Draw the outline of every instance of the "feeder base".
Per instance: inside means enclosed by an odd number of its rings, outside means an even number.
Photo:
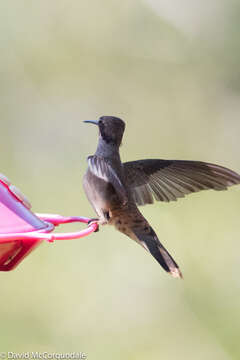
[[[13,269],[32,251],[43,241],[41,240],[36,239],[38,240],[33,239],[35,240],[23,241],[13,241],[2,243],[0,245],[0,271],[9,271]]]

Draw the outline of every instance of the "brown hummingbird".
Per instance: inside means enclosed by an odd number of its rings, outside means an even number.
[[[161,266],[174,277],[183,277],[177,264],[160,242],[156,234],[148,222],[140,212],[137,206],[154,203],[153,199],[166,202],[173,201],[190,193],[207,189],[224,190],[229,186],[240,183],[240,175],[233,171],[218,165],[198,161],[150,159],[133,161],[122,163],[120,157],[119,150],[125,128],[125,122],[119,118],[111,116],[101,116],[98,121],[84,121],[97,125],[99,129],[99,137],[97,149],[94,155],[88,157],[88,168],[83,180],[83,186],[89,201],[93,207],[99,218],[91,220],[101,225],[108,224],[113,225],[121,232],[133,239],[151,253]]]

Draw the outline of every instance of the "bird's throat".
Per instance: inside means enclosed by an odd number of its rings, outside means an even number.
[[[114,159],[112,158],[119,159],[120,161],[119,148],[119,147],[114,144],[110,143],[107,143],[100,135],[97,148],[95,155],[106,158],[109,158]]]

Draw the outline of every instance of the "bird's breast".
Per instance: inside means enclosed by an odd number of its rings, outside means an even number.
[[[118,201],[118,197],[115,190],[111,184],[103,179],[99,178],[95,175],[88,169],[88,170],[83,179],[83,186],[88,199],[99,216],[104,211],[108,211],[112,208],[116,207]]]

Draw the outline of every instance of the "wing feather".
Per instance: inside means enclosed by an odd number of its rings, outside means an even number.
[[[128,162],[123,164],[128,185],[131,188],[135,202],[140,205],[153,203],[153,198],[158,201],[175,201],[179,198],[183,197],[187,194],[208,189],[221,190],[225,190],[230,186],[240,183],[240,175],[230,169],[214,164],[197,161],[167,160],[153,159]]]
[[[125,203],[127,202],[127,195],[125,187],[123,185],[121,180],[114,169],[112,168],[111,164],[108,163],[107,160],[98,156],[94,155],[95,156],[89,156],[88,159],[88,163],[90,171],[96,176],[112,184],[117,193],[121,200]]]

